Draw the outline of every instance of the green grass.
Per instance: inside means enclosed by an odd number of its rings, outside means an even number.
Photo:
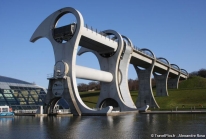
[[[157,102],[160,107],[160,110],[169,110],[173,109],[174,110],[177,106],[179,110],[180,109],[191,109],[191,107],[199,108],[206,108],[206,78],[199,77],[195,76],[196,77],[191,77],[187,80],[183,81],[181,81],[179,85],[179,89],[168,89],[169,97],[156,97],[155,94],[156,96],[155,87],[153,90],[154,95]],[[100,91],[95,91],[93,92],[80,92],[80,95],[82,99],[87,106],[91,108],[93,108],[95,107],[98,100],[99,92]],[[131,96],[133,100],[135,103],[138,95],[138,91],[131,91]],[[184,108],[183,106],[184,104]]]
[[[206,78],[201,77],[197,76],[193,76],[188,79],[183,81],[180,81],[179,88],[180,89],[187,89],[202,88],[206,88]]]
[[[95,92],[80,92],[80,96],[85,104],[89,107],[92,108],[96,107],[96,102],[97,104],[99,93],[101,92],[97,91],[93,91]]]
[[[201,105],[206,108],[206,89],[204,88],[200,88],[196,89],[176,89],[168,90],[169,94],[169,97],[155,97],[156,100],[160,107],[160,109],[173,109],[177,107],[179,108],[177,109],[191,109],[191,107],[199,108],[203,108],[199,105]]]

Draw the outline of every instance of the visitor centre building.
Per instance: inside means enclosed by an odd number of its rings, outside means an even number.
[[[35,84],[20,80],[3,76],[0,76],[0,106],[5,106],[5,105],[9,106],[14,110],[25,110],[38,109],[40,105],[43,105],[45,96],[46,96],[46,89],[43,88]]]

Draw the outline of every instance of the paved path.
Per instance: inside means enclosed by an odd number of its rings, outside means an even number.
[[[202,110],[193,110],[191,111],[151,111],[141,112],[141,114],[206,114],[206,111],[204,110],[200,111]]]

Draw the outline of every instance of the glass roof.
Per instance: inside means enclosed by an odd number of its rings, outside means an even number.
[[[12,78],[3,76],[0,75],[0,82],[14,83],[25,84],[33,84],[31,83],[24,81]]]

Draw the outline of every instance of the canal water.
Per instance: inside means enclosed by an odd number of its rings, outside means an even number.
[[[185,137],[185,136],[193,138],[197,137],[200,138],[204,138],[206,134],[206,114],[128,114],[130,115],[112,116],[90,116],[58,117],[43,117],[21,116],[16,116],[12,118],[0,118],[0,138],[3,139],[139,139],[145,139],[163,137]]]

